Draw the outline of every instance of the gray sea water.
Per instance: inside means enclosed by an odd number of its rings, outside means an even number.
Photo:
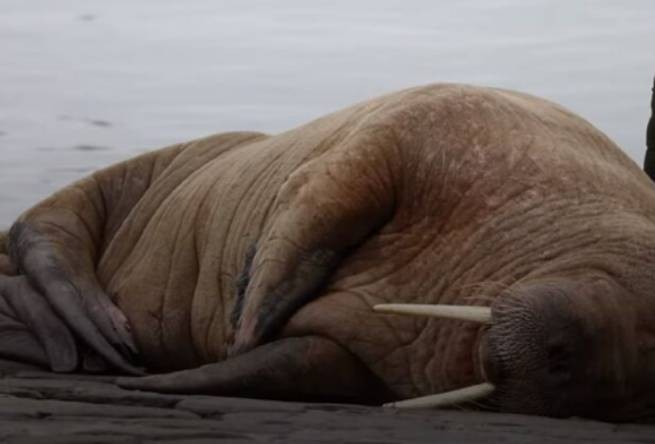
[[[249,129],[273,132],[284,130],[362,99],[401,88],[438,81],[465,82],[521,90],[557,101],[591,121],[617,142],[636,161],[642,161],[651,82],[655,69],[655,0],[614,1],[608,0],[463,0],[453,1],[319,0],[249,1],[185,0],[0,0],[0,227],[6,226],[22,211],[42,197],[97,168],[153,148],[225,130]]]

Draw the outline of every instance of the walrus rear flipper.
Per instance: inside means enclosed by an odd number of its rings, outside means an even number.
[[[78,362],[76,342],[61,319],[53,313],[47,301],[36,291],[32,287],[24,276],[9,277],[0,275],[0,359],[31,364],[63,372],[75,370]]]
[[[29,281],[80,340],[115,368],[134,374],[143,374],[132,364],[138,352],[132,337],[127,319],[101,287],[96,275],[96,264],[108,238],[127,216],[156,177],[155,170],[159,169],[179,151],[179,147],[171,147],[105,169],[60,191],[22,215],[9,232],[9,252],[12,262]]]
[[[147,390],[165,393],[206,394],[290,400],[316,401],[353,402],[377,404],[392,399],[393,395],[354,355],[330,339],[316,336],[285,338],[256,348],[247,353],[216,363],[192,369],[138,378],[117,378],[116,383],[123,388]]]
[[[42,228],[38,231],[29,223],[17,222],[12,228],[10,235],[10,253],[12,258],[37,292],[45,299],[58,315],[66,321],[71,329],[84,341],[116,368],[132,373],[140,373],[126,359],[132,351],[126,352],[125,347],[130,347],[136,350],[132,342],[127,322],[122,314],[100,287],[91,269],[85,264],[86,254],[79,239],[58,239],[55,232]],[[69,369],[60,371],[74,371],[76,366]],[[40,323],[35,323],[32,327],[38,328]],[[12,289],[7,291],[14,297]]]

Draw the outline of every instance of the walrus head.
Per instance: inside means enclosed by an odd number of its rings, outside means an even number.
[[[515,294],[499,298],[492,311],[492,323],[480,346],[482,367],[487,378],[496,388],[492,398],[501,410],[563,417],[580,416],[609,420],[631,419],[650,414],[655,405],[655,311],[646,307],[643,300],[610,279],[587,279],[582,281],[568,280],[534,283],[518,289]]]
[[[447,393],[393,403],[394,407],[415,407],[438,406],[485,398],[485,404],[493,406],[495,410],[560,417],[578,416],[616,421],[655,416],[655,312],[652,299],[648,302],[611,280],[599,277],[581,280],[570,279],[537,281],[510,289],[499,297],[491,307],[421,306],[406,304],[388,304],[375,306],[378,311],[446,317],[486,323],[477,348],[478,372],[485,381],[481,384]]]
[[[485,404],[501,411],[561,417],[578,416],[614,421],[644,419],[652,422],[655,418],[655,281],[648,271],[654,261],[655,245],[644,240],[653,238],[652,230],[647,233],[635,232],[628,236],[632,241],[624,246],[624,256],[604,255],[606,261],[600,260],[602,273],[592,272],[599,262],[582,273],[573,276],[564,274],[530,280],[502,291],[490,307],[402,304],[381,304],[374,307],[376,311],[454,319],[485,324],[473,357],[482,383],[450,392],[390,403],[393,407],[408,408],[451,405],[484,398]],[[647,126],[644,172],[655,181],[655,82],[654,78],[651,100],[651,117]],[[641,257],[635,260],[638,251]]]

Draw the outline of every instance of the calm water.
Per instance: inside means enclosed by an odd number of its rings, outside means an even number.
[[[410,1],[295,1],[59,0],[0,0],[0,227],[8,225],[23,209],[60,187],[99,167],[149,149],[224,130],[251,129],[274,132],[290,128],[317,116],[365,98],[409,86],[438,81],[454,81],[518,89],[555,100],[590,120],[614,139],[635,160],[641,162],[651,82],[655,69],[655,0],[631,1],[508,0]]]

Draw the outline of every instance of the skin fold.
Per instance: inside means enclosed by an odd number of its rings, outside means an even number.
[[[102,170],[56,193],[19,217],[0,250],[0,292],[7,331],[20,331],[11,337],[0,335],[0,354],[64,371],[110,369],[126,373],[176,372],[168,375],[120,379],[122,386],[172,392],[191,392],[301,399],[331,399],[373,403],[437,393],[490,380],[498,389],[480,406],[497,410],[558,416],[576,415],[627,421],[651,414],[655,387],[655,218],[655,190],[649,178],[613,142],[587,122],[553,103],[517,92],[442,83],[411,89],[361,103],[281,134],[225,133],[155,151]],[[375,313],[374,304],[395,302],[491,306],[494,321],[489,327],[468,322]],[[30,358],[11,355],[18,342],[29,343]],[[46,342],[39,330],[60,331],[62,340]],[[10,301],[28,300],[23,309]]]

